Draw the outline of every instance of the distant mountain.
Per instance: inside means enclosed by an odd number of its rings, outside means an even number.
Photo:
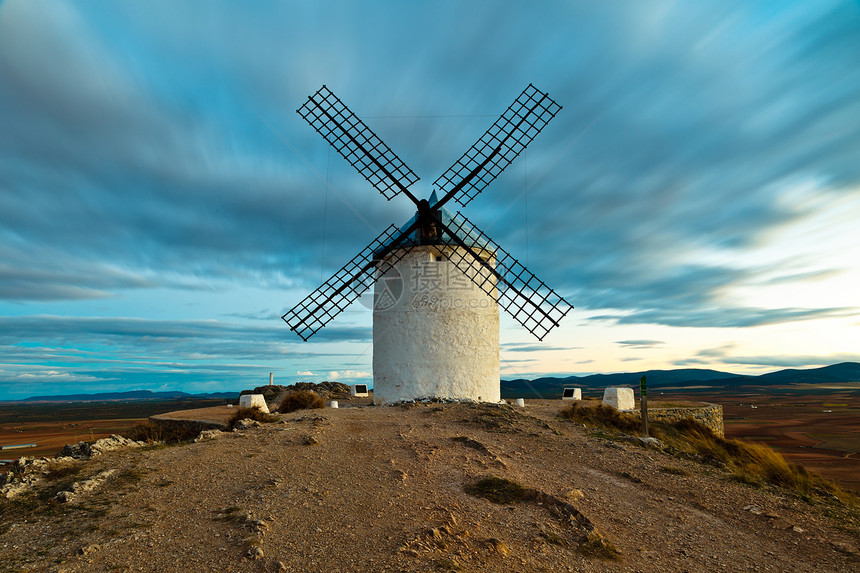
[[[33,396],[19,401],[28,402],[67,402],[90,401],[106,401],[123,400],[127,401],[140,400],[190,400],[211,398],[216,399],[235,399],[239,392],[229,392],[194,394],[178,391],[171,391],[155,392],[148,390],[136,390],[132,391],[88,394],[77,394],[46,396]]]
[[[822,384],[840,382],[860,382],[860,363],[848,362],[814,369],[788,369],[757,376],[739,375],[706,369],[651,370],[642,372],[609,374],[598,374],[586,376],[552,377],[539,378],[531,381],[523,379],[501,380],[501,393],[503,398],[534,398],[560,395],[564,387],[579,387],[585,389],[601,389],[612,386],[626,386],[637,387],[642,376],[646,375],[649,388],[671,387],[688,388],[699,386],[706,386],[710,388],[735,388],[747,386],[765,386],[807,384]]]

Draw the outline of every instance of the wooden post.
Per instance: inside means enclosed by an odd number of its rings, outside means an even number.
[[[644,374],[640,380],[641,409],[642,431],[645,438],[649,437],[648,420],[647,394],[646,377]]]
[[[272,386],[273,384],[273,373],[270,372],[269,379],[269,386]]]

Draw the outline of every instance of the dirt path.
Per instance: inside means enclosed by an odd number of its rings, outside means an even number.
[[[120,471],[76,505],[23,500],[16,502],[14,518],[0,528],[0,569],[35,571],[447,571],[775,571],[857,571],[857,540],[845,523],[846,507],[807,503],[788,496],[739,485],[716,469],[604,437],[556,417],[559,402],[533,402],[524,411],[506,407],[447,404],[314,410],[285,415],[283,421],[184,446],[106,454],[85,463],[76,480],[113,467]],[[585,554],[577,547],[578,531],[547,504],[533,500],[501,505],[464,493],[464,486],[489,475],[504,477],[574,505],[621,554],[620,560],[606,560]]]

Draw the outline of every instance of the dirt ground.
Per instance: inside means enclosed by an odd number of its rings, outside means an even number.
[[[630,443],[558,418],[559,401],[528,401],[525,409],[484,405],[443,404],[325,409],[284,414],[281,421],[183,446],[113,452],[94,458],[37,495],[1,503],[0,570],[75,572],[128,571],[274,572],[279,571],[611,571],[640,572],[759,571],[852,572],[858,569],[858,511],[834,502],[805,502],[783,491],[742,485],[717,468]],[[512,480],[540,493],[523,500],[499,504],[466,492],[469,487],[488,475]],[[48,493],[108,469],[118,470],[101,487],[69,505],[51,501]],[[621,553],[617,560],[594,552],[594,545],[583,541],[581,524],[569,518],[572,507]]]

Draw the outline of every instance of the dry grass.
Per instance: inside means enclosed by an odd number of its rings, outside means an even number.
[[[199,430],[192,427],[179,424],[172,425],[167,428],[151,420],[145,421],[130,428],[121,434],[124,437],[138,441],[150,443],[160,442],[170,444],[174,444],[189,441],[193,439],[199,434]]]
[[[326,405],[324,399],[313,391],[305,390],[297,390],[286,395],[280,405],[278,412],[283,413],[287,413],[303,409],[315,409],[322,408]]]
[[[650,422],[650,434],[678,450],[695,454],[704,461],[727,469],[740,481],[753,485],[771,484],[796,492],[805,500],[813,497],[826,498],[836,498],[847,503],[858,504],[857,498],[841,489],[831,481],[796,464],[787,462],[783,456],[765,445],[736,439],[727,439],[717,436],[708,428],[694,420],[684,420],[673,424]],[[572,421],[602,428],[619,430],[625,433],[638,435],[641,425],[639,418],[602,405],[584,407],[576,403],[561,411],[561,416]]]
[[[575,401],[570,407],[566,408],[561,411],[561,416],[578,423],[582,423],[587,425],[621,430],[625,432],[632,433],[638,432],[641,427],[641,423],[638,418],[632,415],[621,412],[614,408],[600,404],[593,406],[583,406]]]
[[[844,502],[856,504],[857,500],[854,496],[845,492],[832,482],[816,473],[808,471],[801,465],[788,462],[781,454],[762,444],[735,439],[725,439],[715,435],[710,429],[691,421],[684,421],[675,425],[687,447],[707,461],[721,465],[733,473],[737,480],[753,485],[772,484],[798,493],[805,499],[812,497],[834,497]]]

